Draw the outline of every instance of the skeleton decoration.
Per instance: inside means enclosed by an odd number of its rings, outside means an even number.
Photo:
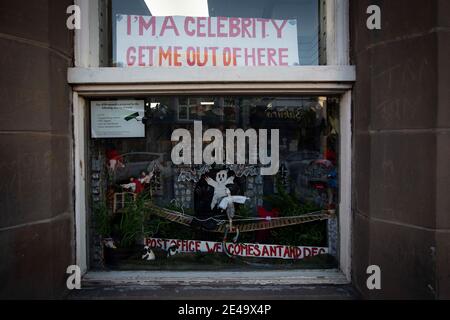
[[[233,196],[230,191],[227,187],[228,184],[234,184],[234,176],[228,177],[228,173],[227,170],[220,170],[216,175],[216,180],[214,180],[209,177],[205,178],[207,183],[214,188],[214,193],[213,198],[211,204],[211,209],[217,206],[219,208],[226,211],[230,224],[229,226],[232,230],[232,220],[235,214],[235,210],[234,203],[244,204],[249,198],[242,196]]]
[[[150,248],[151,247],[145,246],[144,249],[144,254],[142,255],[142,259],[147,261],[151,261],[155,260],[155,256],[153,252]]]

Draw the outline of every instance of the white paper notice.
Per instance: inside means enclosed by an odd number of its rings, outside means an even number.
[[[121,100],[117,101],[91,101],[91,130],[92,138],[136,138],[145,137],[145,126],[142,122],[145,111],[145,104],[143,100]]]

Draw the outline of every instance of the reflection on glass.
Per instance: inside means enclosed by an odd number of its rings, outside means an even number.
[[[319,65],[319,0],[288,0],[284,1],[262,0],[227,0],[229,1],[209,0],[184,1],[180,0],[131,0],[127,1],[115,0],[111,0],[111,26],[113,43],[112,54],[112,62],[115,67],[117,65],[116,48],[118,39],[116,33],[117,29],[116,15],[169,16],[217,17],[226,17],[285,20],[296,21],[297,27],[298,59],[300,65]],[[264,46],[264,40],[260,40],[261,46]],[[266,52],[262,55],[267,56],[271,52]],[[269,61],[265,61],[266,66]]]
[[[145,138],[125,139],[91,139],[90,144],[92,186],[92,208],[105,207],[107,226],[96,231],[101,236],[114,239],[117,246],[130,249],[130,256],[106,262],[114,267],[153,268],[167,268],[177,270],[184,268],[202,269],[214,264],[217,268],[244,267],[246,262],[263,263],[268,268],[299,268],[307,266],[322,268],[333,266],[337,253],[338,230],[335,217],[328,216],[324,219],[306,223],[298,223],[305,215],[320,214],[336,209],[338,200],[339,162],[339,100],[333,97],[203,96],[162,96],[146,98]],[[310,246],[327,250],[311,259],[296,259],[287,253],[267,253],[262,262],[255,253],[224,253],[186,252],[170,259],[158,257],[160,253],[170,254],[169,248],[158,247],[153,250],[157,257],[154,263],[141,264],[139,256],[143,237],[161,239],[176,239],[188,241],[219,243],[230,241],[233,250],[244,250],[246,244],[266,246],[294,248]],[[277,154],[279,161],[275,174],[263,175],[261,157],[264,153],[272,160]],[[227,138],[240,130],[249,134],[243,141],[233,140],[232,161],[228,161]],[[190,140],[187,147],[176,153],[177,157],[190,159],[192,164],[174,162],[174,150],[185,138]],[[168,211],[172,216],[147,215],[150,203]],[[263,132],[273,135],[274,129],[280,133],[276,145],[269,137],[264,144],[261,139]],[[222,155],[222,160],[209,165],[206,161],[208,147],[214,157]],[[243,232],[230,231],[228,238],[226,229],[230,222]],[[255,164],[250,163],[252,149],[256,149],[258,160]],[[195,149],[200,149],[200,164],[195,164]],[[237,153],[245,154],[242,164],[237,163]],[[185,131],[183,139],[173,134],[181,129]],[[214,132],[214,138],[207,138],[207,132]],[[251,131],[258,142],[251,143]],[[215,144],[220,147],[210,149]]]

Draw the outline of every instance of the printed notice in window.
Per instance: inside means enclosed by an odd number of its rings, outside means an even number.
[[[115,18],[117,43],[116,50],[116,65],[124,67],[222,67],[245,66],[259,67],[274,66],[294,66],[299,65],[297,19],[279,20],[274,19],[252,18],[214,17],[152,16],[122,15],[118,14]]]
[[[143,100],[120,100],[116,101],[91,101],[91,130],[92,138],[136,138],[145,137],[145,126],[142,121],[144,117],[145,108]]]

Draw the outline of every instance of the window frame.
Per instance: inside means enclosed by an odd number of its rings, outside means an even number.
[[[86,130],[87,124],[88,99],[110,96],[129,96],[185,94],[227,95],[258,94],[296,95],[341,94],[340,113],[341,138],[340,145],[340,192],[338,225],[339,223],[339,268],[349,283],[351,279],[351,142],[352,138],[351,113],[351,97],[353,84],[356,79],[355,67],[349,64],[349,7],[348,0],[321,0],[321,4],[325,8],[326,44],[327,65],[282,67],[245,67],[223,68],[211,67],[203,69],[177,68],[127,68],[101,67],[100,47],[102,43],[99,30],[102,20],[100,9],[102,0],[75,0],[75,4],[81,7],[82,28],[75,31],[74,45],[75,55],[75,66],[68,69],[68,83],[72,85],[73,95],[74,136],[75,212],[75,228],[76,262],[85,274],[88,270],[88,238],[86,213],[87,201],[86,140],[89,136]]]

